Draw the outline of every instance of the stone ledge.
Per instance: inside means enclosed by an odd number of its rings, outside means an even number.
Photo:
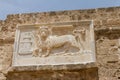
[[[10,72],[16,72],[29,71],[50,71],[63,70],[76,70],[80,69],[93,68],[97,67],[96,63],[94,62],[90,63],[84,64],[71,64],[67,65],[69,64],[61,65],[43,65],[29,66],[13,66],[7,71]]]

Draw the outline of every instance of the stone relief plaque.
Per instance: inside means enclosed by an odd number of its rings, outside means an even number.
[[[93,21],[73,21],[69,22],[63,22],[40,24],[22,25],[18,25],[17,28],[16,32],[15,45],[13,57],[13,66],[21,66],[40,65],[52,65],[77,64],[83,64],[93,62],[95,62],[95,49],[94,34]]]

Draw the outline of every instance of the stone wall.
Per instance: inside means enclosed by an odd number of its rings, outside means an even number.
[[[98,69],[98,74],[99,80],[119,80],[120,78],[120,37],[120,7],[113,7],[109,8],[101,8],[97,9],[79,10],[66,11],[50,12],[36,13],[18,14],[8,15],[5,21],[0,21],[0,80],[6,80],[6,78],[7,76],[8,80],[12,79],[15,80],[18,80],[13,78],[18,74],[13,75],[13,76],[11,79],[10,76],[12,74],[8,73],[12,60],[13,48],[15,33],[17,23],[18,24],[27,24],[44,23],[57,22],[61,22],[75,20],[93,20],[94,22],[95,31],[96,51],[96,62]],[[34,75],[33,75],[31,71],[29,74],[27,74],[23,72],[24,73],[20,75],[24,77],[19,78],[22,80],[27,80],[22,78],[26,78],[31,76],[29,75],[32,75],[31,80],[35,76],[39,77],[37,75],[39,72]],[[78,78],[79,76],[81,71],[77,70],[78,74],[74,71],[67,75],[75,74],[74,75],[73,77],[77,76]],[[69,78],[68,76],[63,78],[60,77],[59,79],[55,78],[55,80],[67,80]],[[87,80],[85,79],[77,78],[79,79],[77,80]],[[64,71],[63,74],[66,74],[66,71]],[[54,73],[49,73],[51,74],[47,76],[49,76]],[[96,79],[90,79],[93,80],[98,80]],[[40,80],[38,79],[33,79],[36,80]],[[47,74],[43,73],[45,74],[43,77]],[[58,73],[54,74],[57,75]],[[44,79],[45,78],[41,79],[44,80]],[[69,79],[72,80],[74,79]],[[50,80],[52,80],[51,78]],[[26,75],[23,75],[24,74]],[[90,74],[89,75],[90,77]]]

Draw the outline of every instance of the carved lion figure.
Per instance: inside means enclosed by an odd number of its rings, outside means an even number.
[[[79,46],[75,36],[73,35],[68,35],[56,36],[52,36],[51,33],[52,32],[51,29],[46,26],[42,26],[41,28],[40,26],[38,33],[36,37],[37,38],[36,41],[36,47],[34,51],[33,50],[33,55],[38,53],[39,56],[44,56],[42,55],[47,56],[48,56],[53,48],[57,48],[62,46],[67,45],[67,47],[64,52],[67,52],[68,48],[71,46],[79,49],[80,51],[80,46]],[[46,51],[45,52],[45,53],[42,52]]]

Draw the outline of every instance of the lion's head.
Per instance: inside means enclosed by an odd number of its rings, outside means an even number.
[[[45,38],[46,39],[50,34],[51,36],[51,29],[47,27],[49,26],[41,26],[38,31],[38,33],[41,38]]]

